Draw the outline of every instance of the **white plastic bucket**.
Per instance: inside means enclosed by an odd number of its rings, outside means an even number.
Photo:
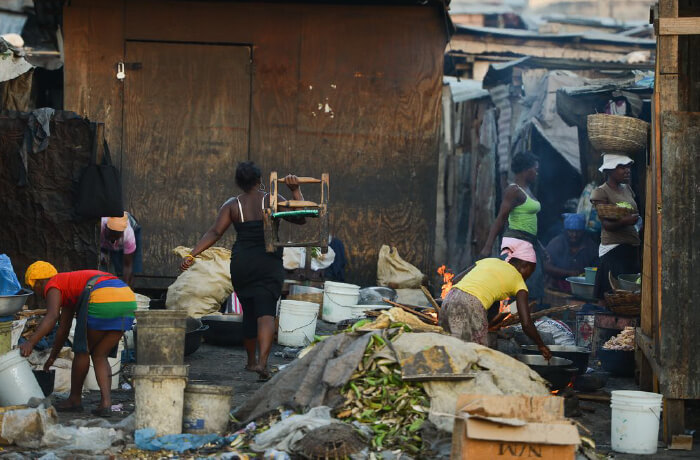
[[[135,365],[133,372],[135,395],[135,429],[152,428],[156,431],[156,436],[161,436],[169,434],[178,434],[182,433],[184,395],[184,390],[187,382],[188,366],[184,365]]]
[[[662,395],[655,393],[636,391],[619,390],[611,392],[611,445],[613,450],[620,453],[639,454],[655,454],[657,449],[659,426],[662,402]]]
[[[346,319],[351,319],[353,316],[351,307],[357,305],[359,298],[359,293],[360,287],[356,285],[329,281],[326,281],[324,285],[323,318],[326,322],[336,323]]]
[[[185,389],[184,398],[183,421],[183,433],[206,434],[215,433],[221,435],[227,431],[233,393],[233,388],[228,386],[193,384],[188,384]]]
[[[121,357],[124,346],[124,341],[120,339],[118,347],[117,356],[116,358],[107,358],[111,369],[112,378],[111,381],[111,389],[115,390],[119,388],[119,376],[121,369]],[[92,359],[90,359],[90,364],[87,376],[86,377],[83,388],[86,390],[99,391],[99,387],[96,378]]]
[[[366,316],[365,311],[370,310],[381,310],[388,309],[388,305],[354,305],[350,307],[352,318],[363,318]]]
[[[44,399],[43,393],[32,371],[30,364],[25,358],[21,357],[19,350],[17,349],[4,354],[0,358],[0,406],[24,405],[33,397]]]
[[[312,342],[315,332],[319,306],[315,303],[293,300],[281,300],[278,331],[278,344],[293,347],[300,347],[305,346]]]

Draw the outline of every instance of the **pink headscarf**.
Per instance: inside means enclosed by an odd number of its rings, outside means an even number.
[[[532,244],[526,241],[515,238],[504,237],[501,244],[502,250],[501,255],[507,254],[506,262],[510,261],[513,257],[527,262],[537,263],[536,253]]]

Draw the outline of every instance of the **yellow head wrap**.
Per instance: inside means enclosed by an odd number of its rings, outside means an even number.
[[[27,269],[25,275],[25,280],[26,284],[33,288],[36,280],[44,279],[48,279],[54,276],[58,273],[55,267],[49,263],[44,261],[37,261],[30,265]]]

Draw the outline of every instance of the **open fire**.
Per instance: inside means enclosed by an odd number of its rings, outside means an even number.
[[[437,269],[437,273],[443,277],[443,282],[441,290],[441,296],[443,300],[453,285],[452,280],[454,278],[455,274],[450,271],[445,265],[443,265]]]

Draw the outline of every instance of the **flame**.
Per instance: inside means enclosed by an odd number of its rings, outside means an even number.
[[[449,291],[453,285],[452,280],[455,276],[454,273],[448,271],[445,265],[440,266],[436,272],[443,277],[443,283],[441,292],[441,296],[444,300]]]

